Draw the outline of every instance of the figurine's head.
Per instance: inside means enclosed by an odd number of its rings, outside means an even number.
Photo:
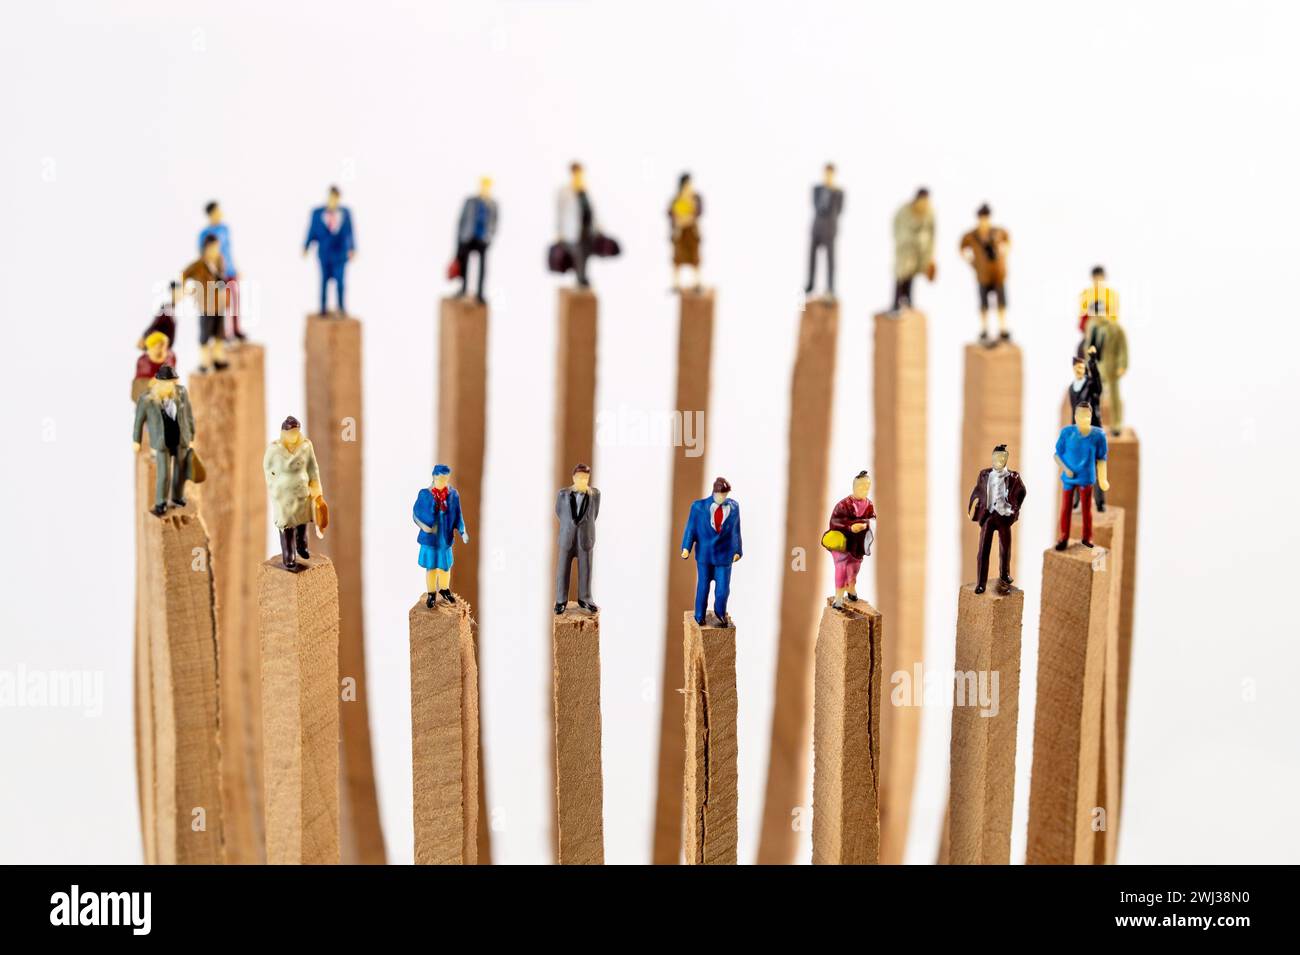
[[[166,400],[175,397],[179,377],[172,366],[164,365],[159,369],[150,383],[150,392],[158,400]]]
[[[852,487],[852,496],[857,499],[862,500],[868,497],[872,484],[872,480],[868,471],[862,470],[854,477]]]
[[[989,205],[986,203],[981,205],[977,211],[977,230],[981,233],[987,233],[991,227],[991,210]]]
[[[205,207],[205,213],[209,220],[210,224],[214,226],[220,224],[223,218],[222,212],[218,202],[214,200],[209,202]]]
[[[731,490],[731,486],[727,480],[722,477],[717,477],[713,484],[713,499],[717,504],[721,504],[726,501]]]
[[[833,186],[835,182],[836,168],[834,164],[827,162],[824,167],[824,182],[828,187]]]
[[[490,195],[493,183],[493,180],[489,177],[485,176],[480,178],[479,185],[479,193],[481,197],[486,198]]]
[[[433,469],[432,474],[433,480],[432,487],[440,490],[446,488],[449,483],[451,471],[450,467],[444,464],[437,464]]]
[[[1076,380],[1081,380],[1085,377],[1086,371],[1086,364],[1084,359],[1080,356],[1076,354],[1072,359],[1074,376]]]
[[[679,177],[678,195],[690,197],[693,193],[693,184],[690,172],[683,172]]]
[[[575,161],[570,164],[570,183],[572,188],[576,191],[581,191],[585,189],[585,176],[584,169],[581,163]]]
[[[912,203],[913,210],[919,215],[924,215],[930,211],[930,196],[927,188],[921,187],[917,191]]]
[[[301,424],[294,416],[289,416],[282,422],[279,442],[289,451],[295,450],[301,443],[303,439]]]
[[[991,459],[993,468],[1000,471],[1006,468],[1009,460],[1009,453],[1005,444],[998,444],[993,450]]]
[[[572,479],[573,487],[580,492],[584,492],[588,491],[590,484],[591,467],[585,463],[581,463],[576,465],[572,473]]]
[[[217,236],[213,234],[209,234],[204,241],[202,249],[202,257],[204,261],[210,268],[215,269],[220,263],[221,253],[220,246],[220,242]]]
[[[1091,277],[1094,284],[1100,284],[1104,283],[1106,276],[1105,269],[1100,265],[1096,265],[1091,272]]]
[[[1092,422],[1092,410],[1090,406],[1087,402],[1080,402],[1076,407],[1074,413],[1074,421],[1080,432],[1086,434],[1090,430]]]
[[[160,331],[154,331],[145,338],[145,350],[151,362],[159,365],[167,358],[170,342],[168,336]]]
[[[341,194],[339,188],[335,185],[331,185],[329,188],[326,201],[326,208],[332,211],[339,207],[341,199]]]

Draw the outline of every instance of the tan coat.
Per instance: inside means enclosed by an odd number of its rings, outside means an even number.
[[[1007,268],[1004,247],[1009,244],[1009,235],[1004,229],[995,226],[990,228],[987,241],[994,249],[995,257],[990,258],[985,241],[980,238],[977,230],[971,230],[963,236],[958,250],[964,253],[968,248],[973,254],[972,265],[976,273],[977,281],[981,286],[999,286],[1005,283]]]
[[[313,522],[314,517],[313,500],[308,485],[319,480],[319,470],[312,442],[305,437],[293,452],[288,451],[279,440],[273,441],[265,452],[263,466],[266,483],[272,500],[274,524],[279,530]]]

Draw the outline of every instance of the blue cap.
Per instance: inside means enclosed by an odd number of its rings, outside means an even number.
[[[442,475],[449,475],[452,470],[450,467],[444,464],[438,464],[433,467],[432,475],[435,477]]]

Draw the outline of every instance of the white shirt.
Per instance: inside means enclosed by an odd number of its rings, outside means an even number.
[[[177,404],[174,398],[170,398],[163,401],[162,408],[166,415],[173,420],[175,420],[177,416]]]
[[[1009,469],[991,469],[988,477],[987,494],[989,505],[989,509],[1003,516],[1010,516],[1012,512],[1008,495],[1008,487]]]

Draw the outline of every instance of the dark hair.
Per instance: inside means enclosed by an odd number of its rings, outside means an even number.
[[[280,430],[285,431],[301,428],[301,424],[294,416],[290,415],[282,422]]]
[[[868,471],[864,469],[860,471],[855,475],[854,479],[855,481],[861,478],[870,476]]]
[[[977,211],[977,217],[985,217],[991,215],[991,211],[990,207],[986,202],[979,207]]]
[[[1105,272],[1104,266],[1097,265],[1093,267],[1091,274],[1093,277],[1100,276],[1098,275],[1104,276]]]
[[[204,239],[203,246],[205,249],[212,244],[219,244],[220,240],[218,236],[214,233],[208,233]]]
[[[215,200],[212,200],[205,205],[204,210],[205,214],[210,216],[214,210],[218,208],[219,203]]]
[[[574,466],[572,473],[576,474],[580,473],[591,474],[592,470],[590,466],[584,463],[579,463]]]
[[[713,493],[729,493],[731,490],[731,484],[723,477],[717,477],[713,484]]]
[[[341,196],[341,192],[338,186],[331,184],[329,187],[328,192],[336,196]]]
[[[169,284],[169,290],[174,292],[179,286],[179,282],[172,280]]]
[[[824,167],[824,170],[827,171],[833,172],[837,169],[833,162],[827,162]]]
[[[993,448],[993,453],[1002,452],[1007,452],[1007,444],[999,444]]]
[[[688,172],[683,172],[679,177],[679,183],[678,187],[679,191],[689,182],[691,181],[691,174]]]
[[[916,193],[915,199],[929,198],[929,192],[928,188],[924,187],[919,187]]]
[[[576,172],[582,169],[583,167],[581,163],[575,160],[570,162],[569,169],[571,173]]]

